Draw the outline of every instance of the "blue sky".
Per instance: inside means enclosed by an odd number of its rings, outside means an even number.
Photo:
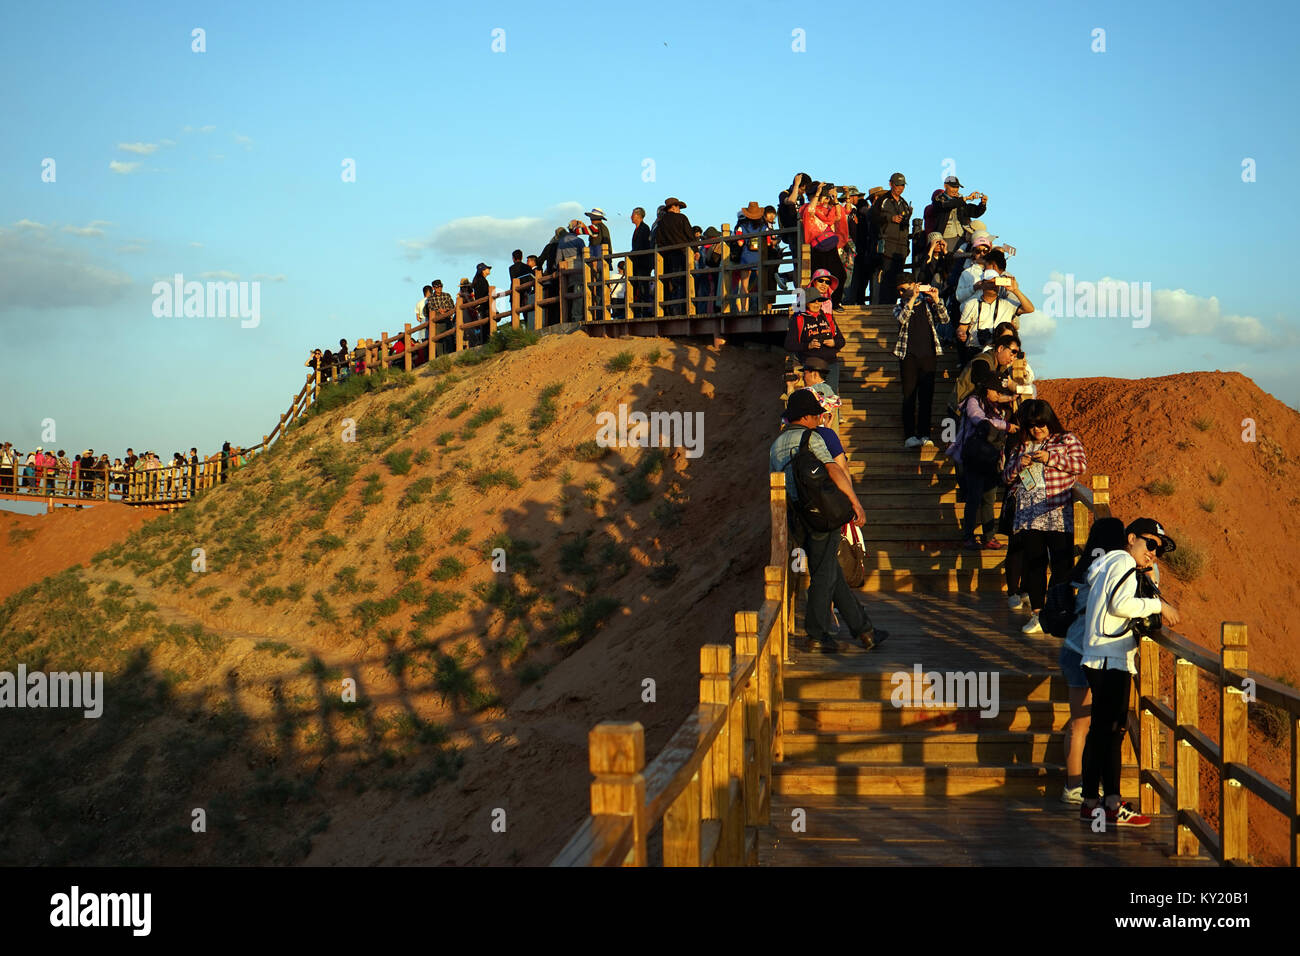
[[[74,3],[8,4],[0,17],[0,67],[8,94],[0,105],[0,323],[7,361],[0,433],[26,451],[39,442],[43,419],[55,419],[60,448],[172,450],[258,442],[300,386],[309,348],[400,329],[429,279],[467,276],[481,257],[504,269],[516,244],[533,253],[574,208],[604,207],[619,250],[629,246],[629,210],[680,195],[694,223],[720,225],[751,199],[771,204],[796,170],[866,189],[901,169],[918,214],[951,159],[965,186],[991,196],[985,223],[1019,250],[1010,267],[1037,303],[1053,274],[1151,283],[1157,304],[1151,328],[1135,329],[1127,319],[1061,319],[1029,325],[1026,342],[1039,375],[1136,377],[1199,369],[1238,369],[1293,407],[1300,403],[1291,239],[1284,173],[1298,156],[1293,7],[1263,3],[1243,15],[1221,4],[1002,4],[994,12],[933,7],[866,9],[855,3],[758,3],[744,7],[665,2],[647,5],[216,4]],[[152,283],[180,272],[189,280],[228,276],[261,283],[261,323],[252,329],[235,319],[154,317]],[[205,30],[206,53],[192,52],[192,29]],[[1092,52],[1094,28],[1105,29],[1105,53]],[[356,182],[341,181],[344,160],[355,160]],[[55,160],[55,182],[42,182],[44,159]],[[1256,182],[1242,182],[1244,159],[1255,162]],[[807,52],[792,51],[794,30],[804,30]],[[505,52],[491,51],[495,28],[504,30]],[[655,181],[643,181],[644,160],[653,160]]]

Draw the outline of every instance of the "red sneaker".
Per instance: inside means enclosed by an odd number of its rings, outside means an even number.
[[[994,537],[990,537],[983,542],[983,549],[990,550],[999,550],[1004,549],[1006,545]]]
[[[1134,811],[1130,803],[1122,802],[1113,810],[1106,810],[1106,820],[1108,825],[1127,827],[1145,827],[1151,824],[1151,818]]]

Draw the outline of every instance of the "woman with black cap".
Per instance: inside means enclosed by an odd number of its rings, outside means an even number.
[[[1174,551],[1177,545],[1155,519],[1139,518],[1126,528],[1126,548],[1108,553],[1093,563],[1086,574],[1089,588],[1083,634],[1081,663],[1091,689],[1093,699],[1091,721],[1083,752],[1081,821],[1092,824],[1101,801],[1098,796],[1099,783],[1104,787],[1105,826],[1145,827],[1151,820],[1121,800],[1120,784],[1122,743],[1127,727],[1131,678],[1136,672],[1137,634],[1143,629],[1156,629],[1165,621],[1176,627],[1180,618],[1175,608],[1162,600],[1147,578],[1158,556]]]

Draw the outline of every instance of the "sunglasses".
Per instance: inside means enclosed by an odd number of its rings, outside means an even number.
[[[829,284],[830,280],[826,279],[815,279],[813,284]]]
[[[1144,543],[1148,551],[1158,553],[1163,546],[1163,542],[1149,538],[1145,536],[1140,536],[1140,540]]]

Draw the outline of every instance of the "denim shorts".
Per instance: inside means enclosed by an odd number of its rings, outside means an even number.
[[[1060,666],[1069,687],[1078,689],[1090,687],[1082,665],[1082,657],[1080,653],[1074,651],[1063,645],[1059,659]]]

